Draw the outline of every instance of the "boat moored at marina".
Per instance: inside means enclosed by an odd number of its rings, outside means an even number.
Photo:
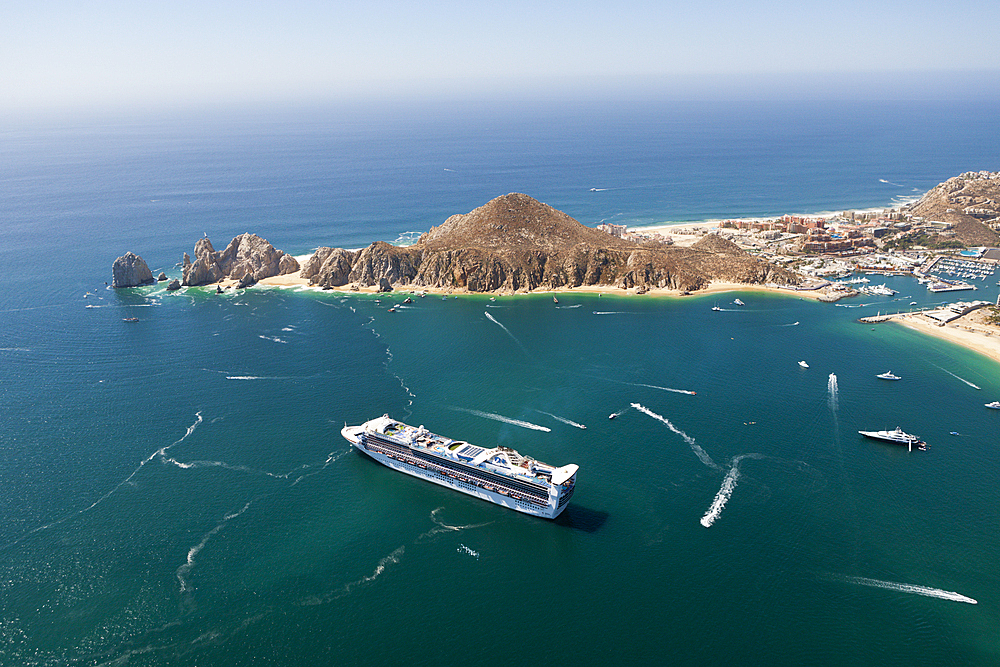
[[[358,449],[384,465],[407,474],[525,513],[549,519],[555,518],[563,511],[574,492],[578,466],[574,464],[558,467],[545,464],[505,446],[483,447],[432,433],[422,426],[414,427],[392,419],[387,414],[357,426],[344,426],[341,434]]]

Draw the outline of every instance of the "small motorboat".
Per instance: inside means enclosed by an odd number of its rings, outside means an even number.
[[[803,360],[798,362],[798,365],[803,368],[809,368],[809,365]]]
[[[894,374],[890,371],[886,372],[875,376],[880,379],[887,380],[899,380],[902,378]]]
[[[609,420],[613,420],[614,419],[618,416],[617,413],[613,413],[609,415]]]
[[[987,403],[986,402],[985,407],[992,409],[1000,409],[1000,401],[992,401],[994,402]]]
[[[733,303],[738,306],[744,306],[745,304],[741,299],[737,298],[738,299],[735,299]]]

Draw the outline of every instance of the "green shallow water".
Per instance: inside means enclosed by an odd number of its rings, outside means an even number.
[[[614,660],[692,664],[988,664],[995,662],[1000,580],[996,573],[998,509],[997,417],[982,404],[1000,396],[998,366],[973,353],[893,325],[866,327],[853,321],[867,311],[766,294],[744,294],[745,308],[730,305],[734,294],[685,300],[565,294],[556,306],[550,296],[426,298],[388,314],[399,298],[261,289],[222,297],[196,289],[172,296],[153,286],[59,304],[28,347],[5,351],[4,509],[0,662],[12,664],[443,664],[543,658],[592,665]],[[477,444],[503,443],[551,464],[579,464],[578,489],[566,512],[554,522],[528,517],[392,471],[350,450],[339,429],[384,413]],[[930,451],[914,453],[862,439],[856,431],[898,426],[926,438]],[[905,379],[891,384],[873,376],[890,368]],[[978,600],[977,606],[946,598],[951,591]],[[545,427],[548,432],[516,426],[513,419]]]

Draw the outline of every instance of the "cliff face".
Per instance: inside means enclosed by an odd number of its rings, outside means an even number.
[[[934,221],[948,222],[954,225],[955,238],[967,245],[996,245],[1000,237],[988,224],[1000,221],[1000,172],[983,172],[970,172],[951,178],[928,191],[921,199],[908,207],[910,214]]]
[[[569,216],[526,195],[515,193],[497,198],[465,215],[454,215],[422,236],[415,245],[401,249],[379,241],[355,254],[344,250],[323,248],[306,265],[302,275],[314,284],[336,286],[354,282],[364,286],[378,285],[383,279],[391,284],[464,289],[475,292],[528,290],[569,286],[659,287],[693,291],[713,280],[755,283],[772,282],[790,284],[799,281],[795,274],[753,258],[728,241],[710,236],[689,248],[677,248],[657,243],[634,243],[585,226]]]
[[[115,260],[112,267],[113,277],[112,288],[128,288],[155,282],[151,271],[145,261],[139,256],[130,251]]]
[[[223,251],[215,251],[208,237],[199,240],[194,247],[195,259],[193,263],[188,254],[184,254],[182,284],[188,286],[206,285],[228,278],[241,281],[241,284],[252,284],[264,278],[297,272],[300,268],[296,259],[275,248],[264,239],[253,234],[247,233],[234,238]]]

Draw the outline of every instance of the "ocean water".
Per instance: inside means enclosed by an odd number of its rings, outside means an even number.
[[[297,255],[321,245],[356,247],[421,231],[509,191],[524,191],[590,225],[607,219],[632,225],[878,206],[911,197],[960,172],[996,168],[995,107],[871,104],[644,105],[618,108],[424,109],[171,119],[111,125],[23,126],[0,133],[0,315],[0,665],[457,664],[552,659],[583,665],[617,661],[678,664],[877,665],[996,664],[1000,615],[998,417],[982,404],[1000,398],[998,365],[969,351],[894,325],[861,326],[859,316],[942,301],[909,278],[888,278],[898,297],[860,297],[834,305],[761,293],[724,294],[681,300],[595,295],[423,298],[388,314],[399,298],[260,288],[219,297],[206,288],[167,294],[161,286],[109,291],[113,258],[131,249],[167,275],[205,233],[219,246],[248,230]],[[552,464],[578,463],[578,490],[566,512],[554,522],[524,516],[388,470],[350,450],[339,429],[384,413],[478,444],[502,443]],[[929,450],[915,453],[865,440],[856,431],[898,427],[926,438]],[[994,277],[974,297],[996,299]],[[904,379],[890,384],[874,377],[890,368]]]

